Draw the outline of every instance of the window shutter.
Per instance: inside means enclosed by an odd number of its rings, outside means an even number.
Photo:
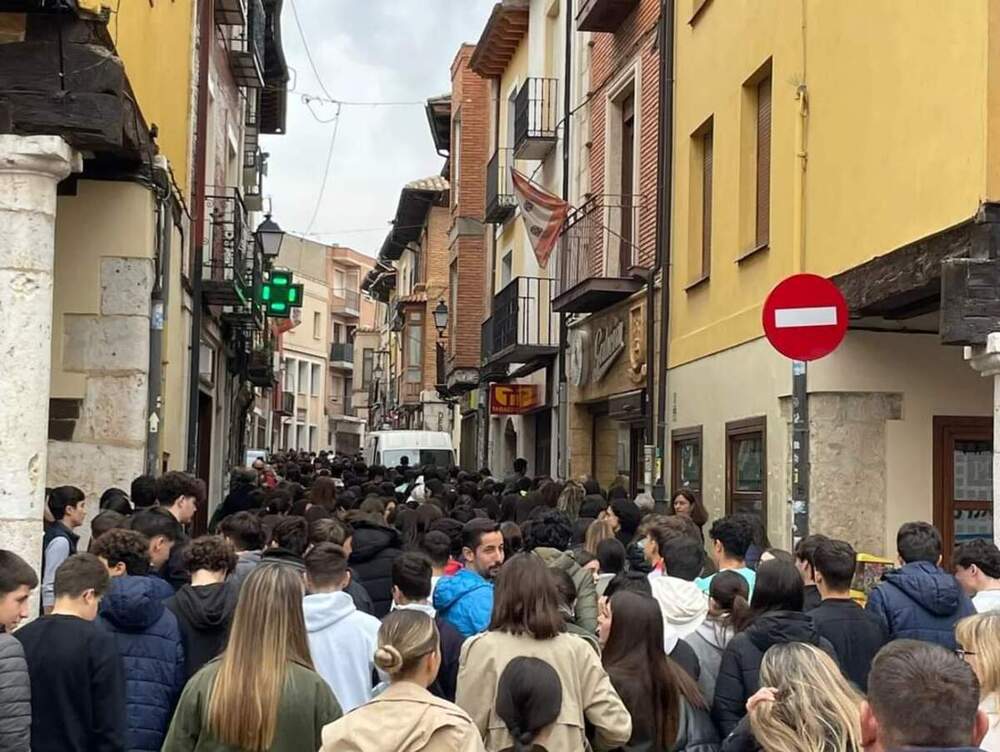
[[[772,78],[768,76],[758,84],[757,94],[756,203],[756,229],[755,238],[757,248],[769,243],[770,217],[770,183],[771,161],[771,92]]]
[[[712,212],[713,186],[713,129],[709,129],[703,137],[702,216],[702,276],[709,276],[711,267]]]

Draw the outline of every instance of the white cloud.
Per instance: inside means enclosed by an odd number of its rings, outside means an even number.
[[[320,76],[333,97],[346,101],[422,101],[450,90],[450,65],[461,43],[477,41],[495,0],[370,0],[361,3],[344,0],[285,0],[281,36],[295,91],[289,94],[287,135],[263,138],[262,147],[271,154],[264,192],[271,198],[275,219],[288,231],[305,233],[317,201],[333,127],[316,121],[301,98],[301,93],[320,95],[322,90],[311,69],[291,9],[294,1]],[[404,183],[439,172],[444,162],[434,150],[423,106],[412,105],[393,107],[343,106],[325,194],[312,230],[323,242],[338,243],[374,255],[382,242]],[[310,105],[318,118],[333,118],[336,106],[314,102]],[[374,228],[365,232],[338,232]]]

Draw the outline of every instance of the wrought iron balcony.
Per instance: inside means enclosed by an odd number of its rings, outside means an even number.
[[[552,296],[554,280],[545,278],[517,277],[495,295],[492,316],[483,326],[484,350],[484,364],[489,365],[526,364],[525,365],[542,363],[554,357],[558,351],[559,317],[552,307]]]
[[[516,206],[513,190],[513,183],[510,170],[513,164],[513,151],[509,148],[502,148],[497,150],[486,166],[486,197],[485,222],[493,224],[503,224],[513,213]]]
[[[230,67],[235,83],[239,86],[256,89],[262,88],[264,84],[264,60],[266,19],[262,0],[247,0],[247,18],[245,26],[235,31],[230,39],[230,50],[229,57]]]
[[[276,380],[276,373],[274,367],[274,352],[269,348],[253,349],[250,354],[247,371],[247,377],[252,385],[265,388],[273,387]]]
[[[215,0],[214,11],[216,24],[222,26],[244,26],[247,21],[247,5],[246,0]]]
[[[349,289],[338,289],[333,290],[331,294],[331,312],[338,315],[356,318],[360,315],[360,294],[356,291]]]
[[[294,393],[289,391],[277,391],[275,395],[274,410],[276,414],[284,416],[290,416],[294,413],[295,399]]]
[[[558,105],[558,80],[551,78],[528,78],[520,88],[515,98],[514,141],[514,158],[526,160],[544,160],[557,142]]]
[[[639,4],[639,0],[583,0],[577,16],[577,31],[612,32],[617,31],[626,18],[632,13]]]
[[[202,275],[202,299],[204,304],[240,307],[252,306],[256,260],[255,243],[247,224],[247,213],[239,189],[231,187],[218,188],[208,187],[205,199],[205,224]]]
[[[564,224],[559,243],[559,276],[556,284],[553,309],[562,313],[578,313],[599,311],[630,296],[643,286],[655,254],[652,217],[647,211],[647,202],[642,195],[598,195],[572,211]]]
[[[331,367],[341,370],[353,370],[354,363],[353,344],[347,343],[333,343],[330,357]]]

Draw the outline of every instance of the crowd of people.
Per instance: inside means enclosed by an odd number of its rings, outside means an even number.
[[[338,455],[294,453],[232,471],[229,494],[211,517],[206,535],[189,538],[190,523],[206,502],[203,482],[175,471],[102,494],[86,552],[77,533],[86,520],[86,495],[71,485],[48,490],[41,572],[10,551],[0,549],[0,752],[264,752],[569,751],[593,749],[632,752],[886,752],[908,748],[1000,750],[1000,551],[991,541],[973,540],[957,546],[945,571],[940,533],[927,522],[907,522],[896,535],[899,567],[887,573],[861,607],[852,592],[857,556],[850,543],[816,534],[799,541],[793,553],[772,548],[757,517],[735,514],[711,521],[696,495],[683,488],[663,504],[642,493],[632,500],[624,484],[528,477],[523,459],[508,479],[454,468],[380,467]],[[32,595],[39,590],[40,614],[27,623]]]

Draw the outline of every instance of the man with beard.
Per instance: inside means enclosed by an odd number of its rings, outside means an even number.
[[[490,621],[493,605],[494,586],[493,582],[504,561],[503,537],[497,522],[487,519],[476,518],[466,523],[462,531],[464,567],[455,574],[441,579],[434,591],[433,604],[439,615],[453,625],[464,638],[486,630]]]

